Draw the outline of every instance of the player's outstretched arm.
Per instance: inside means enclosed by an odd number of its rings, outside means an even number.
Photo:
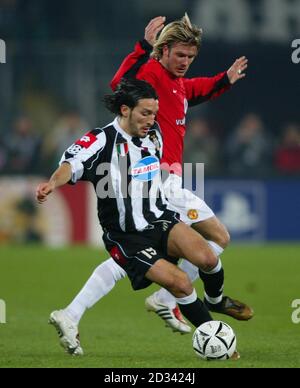
[[[66,184],[67,183],[71,180],[72,174],[71,165],[68,163],[63,163],[54,173],[50,179],[47,183],[42,183],[37,187],[36,194],[36,199],[39,204],[42,204],[47,201],[47,199],[48,195],[52,193],[55,189]]]
[[[246,77],[246,74],[244,73],[248,66],[248,59],[244,56],[237,59],[227,72],[228,77],[230,82],[232,85],[237,82],[237,81]]]
[[[158,16],[150,21],[148,25],[146,26],[145,30],[145,34],[144,38],[152,47],[155,43],[157,38],[158,33],[164,28],[164,24],[166,20],[166,17]]]
[[[159,16],[151,20],[145,29],[144,41],[139,42],[136,44],[134,52],[130,53],[123,61],[120,67],[114,76],[110,84],[112,90],[115,90],[118,84],[119,84],[123,77],[128,78],[136,77],[139,70],[142,65],[149,59],[152,49],[157,37],[158,33],[163,29],[166,18],[161,16]],[[151,80],[145,79],[149,82]]]

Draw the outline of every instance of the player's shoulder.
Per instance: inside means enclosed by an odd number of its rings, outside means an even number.
[[[146,64],[148,70],[153,71],[159,72],[163,71],[163,67],[162,66],[158,60],[154,58],[150,58]]]
[[[84,143],[88,143],[92,144],[98,142],[102,143],[106,143],[107,136],[104,130],[104,128],[96,127],[98,128],[95,128],[86,133],[79,141]]]
[[[103,127],[99,127],[94,129],[92,132],[98,139],[102,138],[103,139],[107,139],[107,140],[115,137],[117,133],[117,131],[112,122]]]
[[[156,59],[150,58],[140,69],[140,70],[138,73],[138,78],[149,77],[159,79],[160,76],[163,70],[161,65]]]
[[[97,127],[93,129],[88,132],[78,140],[75,144],[84,148],[87,149],[93,148],[95,150],[100,148],[102,149],[111,141],[113,141],[116,131],[112,123],[104,127]]]

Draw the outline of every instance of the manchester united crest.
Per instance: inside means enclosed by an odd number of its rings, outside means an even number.
[[[192,220],[197,220],[199,216],[199,214],[197,210],[196,209],[192,209],[188,211],[188,215],[187,213],[189,219]]]

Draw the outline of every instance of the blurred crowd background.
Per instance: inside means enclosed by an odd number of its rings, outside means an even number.
[[[205,163],[205,177],[210,178],[266,180],[276,178],[299,182],[300,166],[300,66],[292,62],[292,41],[300,36],[300,0],[115,0],[109,1],[85,0],[0,0],[0,38],[6,42],[6,64],[0,64],[0,177],[47,176],[53,171],[64,150],[87,131],[93,128],[106,125],[113,117],[103,108],[102,98],[105,94],[110,92],[109,83],[124,57],[132,50],[136,41],[143,38],[145,27],[154,16],[165,15],[168,22],[182,17],[187,10],[192,21],[204,29],[203,45],[200,54],[193,64],[188,76],[212,76],[229,68],[236,58],[246,55],[250,61],[246,79],[240,82],[220,98],[190,109],[187,120],[187,133],[185,153],[185,162]],[[26,201],[18,205],[30,226],[35,212],[33,203]],[[243,205],[235,195],[232,202],[245,207],[248,199],[245,193]],[[39,226],[29,231],[33,239]],[[250,200],[248,213],[253,210]]]

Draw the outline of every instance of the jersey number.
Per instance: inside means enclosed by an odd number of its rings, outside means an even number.
[[[140,252],[149,259],[153,259],[151,258],[157,255],[157,251],[152,248],[149,248]]]

